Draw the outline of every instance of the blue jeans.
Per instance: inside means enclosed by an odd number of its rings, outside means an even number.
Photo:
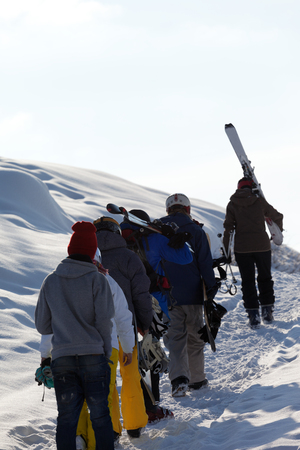
[[[96,450],[114,450],[114,445],[113,430],[108,405],[108,399],[110,376],[110,369],[107,358],[103,355],[79,355],[74,356],[67,356],[58,358],[52,361],[51,367],[54,379],[54,383],[58,412],[56,438],[57,450],[76,450],[76,429],[80,413],[85,399],[90,410],[90,416],[95,434],[96,442]]]

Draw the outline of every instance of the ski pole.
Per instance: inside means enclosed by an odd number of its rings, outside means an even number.
[[[231,265],[229,262],[227,262],[226,265],[226,277],[227,275],[228,265],[231,275],[232,279],[232,283],[228,286],[226,283],[227,289],[227,290],[231,295],[235,295],[237,291],[237,289],[236,285],[237,281],[233,273]],[[231,250],[232,243],[233,239],[233,232],[231,232],[230,235],[228,249],[228,253],[226,250],[224,246],[222,238],[222,234],[220,232],[217,236],[220,238],[221,242],[221,248],[227,260],[227,261],[229,261]]]

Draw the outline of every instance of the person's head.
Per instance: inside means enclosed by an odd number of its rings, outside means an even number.
[[[147,222],[151,222],[151,220],[148,214],[144,211],[140,209],[133,209],[128,212],[139,218]]]
[[[121,235],[121,229],[119,223],[114,219],[110,217],[103,216],[95,220],[94,221],[93,223],[96,228],[97,232],[100,232],[104,230],[119,234]]]
[[[254,185],[253,179],[252,179],[248,177],[244,177],[238,181],[237,189],[243,189],[248,188],[246,189],[251,189],[255,186]]]
[[[125,217],[123,221],[120,225],[122,232],[122,236],[127,240],[132,233],[134,231],[138,230],[142,230],[146,233],[147,228],[144,228],[143,226],[136,223],[132,221],[131,222],[129,218]],[[146,222],[151,222],[151,220],[149,216],[145,211],[138,209],[133,209],[129,211],[129,213]]]
[[[83,222],[76,222],[72,227],[73,233],[70,239],[69,244],[67,248],[69,256],[75,254],[88,255],[92,259],[94,258],[98,245],[96,235],[96,229],[94,225],[90,222],[81,221]]]
[[[190,213],[190,209],[191,207],[189,198],[185,195],[183,194],[177,193],[169,196],[166,201],[166,210],[168,214],[170,214],[174,212],[183,212],[189,215]]]

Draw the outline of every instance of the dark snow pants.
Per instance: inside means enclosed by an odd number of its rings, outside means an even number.
[[[271,271],[271,250],[264,252],[242,253],[235,253],[235,258],[238,265],[242,281],[243,303],[244,302],[245,309],[259,309],[259,305],[265,306],[269,305],[273,305],[275,301]],[[255,276],[255,269],[257,269],[257,283],[259,294],[257,292]]]

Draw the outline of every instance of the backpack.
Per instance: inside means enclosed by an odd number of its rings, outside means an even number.
[[[126,241],[128,248],[136,253],[142,261],[146,271],[146,273],[150,280],[150,285],[149,292],[151,293],[161,291],[164,295],[171,291],[171,286],[167,276],[158,274],[156,269],[155,271],[148,261],[142,240],[143,236],[148,250],[149,250],[148,240],[147,237],[153,232],[150,230],[141,227],[135,230],[131,229],[122,229],[122,235]],[[161,261],[160,263],[164,271],[163,262]]]

